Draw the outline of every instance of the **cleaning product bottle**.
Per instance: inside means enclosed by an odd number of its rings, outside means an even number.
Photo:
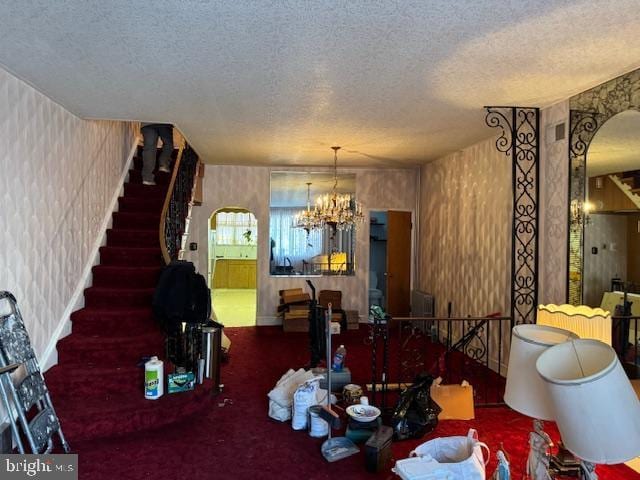
[[[333,359],[332,368],[333,371],[342,371],[344,365],[346,354],[346,350],[344,345],[340,345],[338,349],[336,349]]]
[[[150,360],[145,363],[145,398],[154,400],[160,398],[163,394],[164,379],[163,370],[163,363],[157,356],[153,356]]]

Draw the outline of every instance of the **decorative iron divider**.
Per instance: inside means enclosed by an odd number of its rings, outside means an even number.
[[[386,322],[376,322],[371,326],[372,358],[372,382],[370,391],[373,401],[377,402],[377,393],[381,394],[381,408],[386,411],[388,391],[402,389],[410,384],[419,373],[427,372],[435,376],[442,376],[446,383],[459,383],[463,380],[469,381],[474,388],[475,406],[489,406],[502,404],[504,391],[503,360],[506,353],[506,343],[510,341],[511,317],[489,316],[456,318],[412,317],[389,318]],[[388,364],[388,358],[398,359],[395,367]],[[381,346],[384,353],[378,353]]]
[[[159,231],[162,253],[165,264],[169,264],[171,261],[179,259],[182,248],[183,235],[186,231],[187,221],[195,189],[196,173],[199,160],[197,154],[187,143],[179,153],[173,171],[162,212]]]
[[[488,126],[501,129],[501,133],[496,141],[496,149],[512,158],[513,217],[512,222],[511,301],[511,312],[512,324],[525,323],[535,323],[538,292],[539,222],[538,204],[539,198],[539,109],[513,106],[487,106],[486,122]]]

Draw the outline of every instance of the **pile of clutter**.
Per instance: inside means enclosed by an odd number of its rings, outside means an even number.
[[[282,422],[290,422],[294,430],[307,430],[309,435],[316,438],[329,438],[323,443],[322,453],[328,461],[336,461],[359,451],[357,445],[364,444],[366,470],[372,472],[388,471],[392,457],[391,446],[392,440],[399,440],[420,438],[436,429],[440,413],[446,414],[441,418],[451,418],[452,412],[448,405],[443,409],[433,400],[431,392],[438,398],[450,397],[450,387],[461,389],[468,398],[473,398],[470,385],[444,386],[427,374],[418,376],[412,385],[402,392],[398,403],[387,425],[383,424],[381,410],[370,404],[361,386],[351,383],[351,372],[344,366],[345,348],[341,345],[333,356],[331,388],[340,398],[327,390],[327,369],[297,370],[290,369],[280,378],[269,394],[269,417]],[[467,435],[432,439],[416,447],[411,453],[409,458],[398,460],[391,471],[404,480],[428,480],[449,479],[486,480],[486,465],[489,459],[488,447],[478,440],[477,432],[471,428]],[[508,459],[500,450],[498,454],[498,468],[492,477],[496,480],[510,480]],[[331,437],[331,430],[341,427],[340,417],[347,417],[344,437]],[[471,402],[471,418],[473,418],[473,406]],[[467,407],[465,415],[469,415]]]

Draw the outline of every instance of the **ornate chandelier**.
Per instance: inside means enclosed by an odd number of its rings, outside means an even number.
[[[307,182],[307,205],[306,210],[299,211],[294,217],[294,224],[295,228],[302,228],[309,234],[311,230],[321,228],[322,224],[318,216],[317,208],[311,209],[310,196],[310,190],[311,182]]]
[[[364,216],[362,212],[362,205],[350,194],[339,194],[337,190],[338,183],[337,170],[337,152],[341,147],[337,146],[333,146],[334,154],[334,184],[331,193],[325,194],[317,198],[314,211],[313,213],[321,227],[327,225],[339,230],[347,230],[357,226],[357,223],[364,221]]]

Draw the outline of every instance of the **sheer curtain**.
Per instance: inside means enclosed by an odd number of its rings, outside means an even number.
[[[257,222],[255,217],[252,213],[230,212],[220,212],[216,214],[216,244],[221,245],[256,245],[257,237]]]
[[[322,253],[323,245],[323,235],[321,230],[314,230],[308,233],[303,229],[294,227],[293,219],[296,213],[300,211],[300,208],[271,207],[270,212],[270,228],[272,259],[274,265],[288,265],[285,258],[289,259],[295,270],[302,271],[302,259],[308,260],[312,257]]]

